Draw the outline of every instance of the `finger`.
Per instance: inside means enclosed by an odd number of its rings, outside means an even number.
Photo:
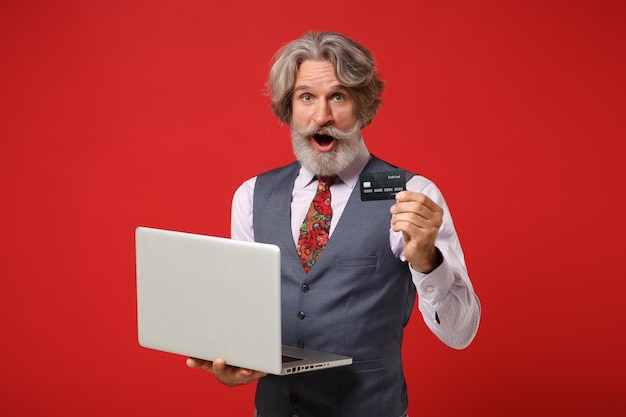
[[[212,370],[214,374],[218,375],[224,373],[226,369],[226,362],[222,359],[216,359],[212,364]]]
[[[218,381],[230,386],[234,386],[247,384],[268,374],[265,373],[244,368],[240,368],[229,366],[222,360],[217,360],[213,362],[213,374]]]
[[[400,222],[392,225],[392,230],[395,232],[402,232],[402,238],[405,244],[410,241],[418,242],[428,238],[431,234],[431,229],[429,228],[418,226],[412,223],[406,222]]]
[[[422,217],[427,218],[431,216],[431,210],[424,205],[414,200],[403,202],[398,202],[391,206],[390,211],[394,218],[401,218],[406,220],[413,215]]]
[[[412,211],[407,211],[399,213],[393,215],[391,222],[392,226],[401,227],[409,227],[413,226],[422,229],[430,228],[435,226],[432,220],[436,217],[431,213],[420,212]]]
[[[403,191],[396,194],[396,201],[401,203],[404,202],[413,202],[418,203],[424,206],[430,210],[434,212],[441,211],[441,207],[430,198],[424,194],[415,192],[407,191]]]
[[[253,375],[254,371],[244,368],[240,368],[227,365],[225,361],[221,359],[216,359],[212,364],[212,371],[217,377],[224,376],[232,375],[241,376],[248,376]]]
[[[425,228],[427,229],[432,227],[437,229],[441,226],[443,218],[443,209],[430,200],[429,201],[433,204],[432,209],[425,205],[425,204],[412,200],[408,202],[398,202],[391,207],[392,219],[392,226],[398,226],[405,222],[405,226],[413,225],[419,228]],[[395,231],[399,231],[396,227]]]
[[[203,360],[195,358],[187,358],[186,363],[188,367],[196,369],[205,367],[210,362]]]
[[[231,378],[236,378],[245,377],[250,375],[254,372],[248,369],[231,366],[227,365],[223,359],[216,359],[212,364],[212,368],[211,370],[218,379]]]

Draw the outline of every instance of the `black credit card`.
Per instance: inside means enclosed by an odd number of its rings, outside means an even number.
[[[395,199],[397,193],[406,189],[406,175],[404,171],[398,170],[399,171],[377,172],[370,172],[362,173],[359,179],[361,190],[361,200],[365,201],[391,199]]]

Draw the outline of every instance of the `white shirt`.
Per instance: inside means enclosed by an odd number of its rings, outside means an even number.
[[[423,176],[415,175],[406,184],[407,190],[423,193],[444,209],[443,222],[436,241],[437,248],[441,251],[444,260],[440,266],[428,274],[418,272],[409,267],[418,293],[418,307],[426,324],[437,337],[450,347],[461,349],[469,345],[477,331],[480,318],[480,304],[471,284],[467,271],[463,253],[446,203],[441,193],[434,183]],[[356,160],[345,171],[338,173],[338,178],[331,186],[332,199],[331,203],[333,215],[329,232],[332,237],[335,226],[340,220],[342,213],[363,169],[372,157],[362,140]],[[234,194],[232,206],[231,229],[231,237],[237,240],[254,241],[253,220],[253,195],[257,177],[253,177],[242,184]],[[300,227],[317,189],[315,175],[302,166],[293,186],[291,209],[291,226],[294,242],[294,250],[298,240]],[[393,253],[402,261],[406,261],[404,254],[404,244],[401,232],[393,232],[390,227],[390,246]]]

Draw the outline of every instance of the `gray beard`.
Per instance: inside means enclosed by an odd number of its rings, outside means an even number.
[[[321,127],[313,126],[303,131],[299,131],[291,124],[292,145],[295,156],[301,165],[316,175],[323,176],[335,175],[347,168],[355,159],[359,151],[359,146],[361,139],[361,124],[357,122],[353,128],[348,131],[342,131],[333,127]],[[322,133],[333,137],[338,142],[335,146],[336,148],[330,152],[320,152],[314,149],[311,145],[312,137],[316,133]]]

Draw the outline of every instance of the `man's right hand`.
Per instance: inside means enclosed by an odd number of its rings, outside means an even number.
[[[266,373],[226,365],[225,361],[221,359],[217,359],[214,361],[208,361],[192,358],[188,358],[186,363],[188,367],[196,369],[204,369],[213,374],[218,381],[229,386],[237,386],[251,383],[268,374]]]

